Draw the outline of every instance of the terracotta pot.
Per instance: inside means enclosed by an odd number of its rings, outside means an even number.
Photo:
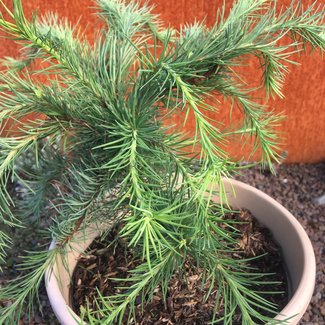
[[[305,231],[296,219],[282,206],[269,196],[258,190],[250,186],[235,180],[225,181],[227,191],[229,192],[229,198],[230,204],[234,207],[248,208],[256,218],[264,225],[271,230],[275,239],[281,247],[287,268],[292,291],[291,299],[286,306],[276,317],[277,320],[281,320],[292,315],[289,324],[296,325],[303,315],[308,306],[313,293],[315,280],[315,259],[313,249],[310,241]],[[70,277],[76,265],[79,256],[90,244],[96,236],[100,233],[99,229],[93,228],[87,231],[87,236],[85,239],[83,234],[78,235],[84,240],[78,240],[78,244],[72,244],[74,250],[68,255],[69,273],[63,266],[59,259],[52,269],[47,271],[46,276],[46,287],[50,302],[57,317],[62,325],[71,325],[78,324],[79,317],[70,309],[69,293],[70,281]],[[53,242],[51,247],[56,246]]]

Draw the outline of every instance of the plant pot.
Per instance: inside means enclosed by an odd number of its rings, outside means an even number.
[[[291,289],[291,297],[285,308],[274,319],[281,320],[292,316],[288,324],[295,325],[300,320],[308,306],[314,290],[315,276],[316,270],[314,252],[310,241],[306,233],[303,228],[295,218],[282,206],[273,199],[264,193],[250,186],[238,181],[232,180],[225,180],[226,189],[229,194],[229,202],[233,207],[249,209],[256,218],[273,233],[274,238],[282,250],[288,273],[289,281]],[[73,247],[66,258],[69,266],[69,271],[66,270],[59,258],[52,269],[47,270],[45,278],[47,292],[53,309],[58,319],[62,325],[71,325],[78,324],[79,317],[75,314],[69,306],[70,304],[69,298],[70,276],[73,272],[81,252],[85,250],[100,232],[100,229],[93,227],[87,231],[86,239],[83,233],[79,234],[79,240],[75,243],[71,245]],[[52,241],[51,248],[56,245]]]

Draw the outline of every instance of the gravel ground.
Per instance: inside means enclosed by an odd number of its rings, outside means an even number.
[[[243,171],[242,176],[235,177],[263,191],[271,196],[288,209],[298,220],[306,230],[313,244],[315,252],[317,264],[317,272],[316,285],[313,297],[311,303],[300,324],[303,325],[325,325],[325,216],[325,169],[325,163],[319,164],[300,164],[282,165],[277,168],[277,173],[275,176],[268,173],[260,174],[258,168]],[[21,230],[11,235],[19,239],[8,257],[9,267],[4,269],[4,273],[0,275],[0,286],[8,280],[19,273],[16,268],[19,258],[17,257],[22,249],[30,250],[42,244],[37,240],[37,229],[28,229],[28,232]],[[48,301],[43,284],[40,289],[40,297],[41,307],[35,307],[35,314],[29,321],[26,317],[22,319],[20,325],[44,324],[54,325],[58,324],[54,316]]]

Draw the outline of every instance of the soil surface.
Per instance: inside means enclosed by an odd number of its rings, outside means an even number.
[[[306,230],[312,242],[314,249],[317,263],[316,267],[317,273],[315,290],[309,307],[299,325],[325,325],[325,204],[323,196],[325,195],[325,163],[317,164],[300,164],[280,165],[277,169],[277,174],[273,175],[267,172],[261,174],[258,168],[243,171],[242,176],[234,177],[260,189],[274,198],[291,212],[303,226]],[[10,279],[18,275],[17,265],[19,262],[19,256],[23,250],[32,250],[46,243],[39,240],[40,236],[38,234],[37,227],[34,228],[22,229],[11,234],[11,237],[15,240],[15,244],[11,249],[7,260],[9,265],[4,267],[4,271],[0,276],[0,286],[4,284]],[[43,283],[40,289],[40,299],[41,307],[35,304],[35,313],[29,321],[24,313],[20,324],[25,325],[43,324],[46,325],[54,325],[58,324],[53,313],[48,301]]]
[[[164,301],[161,288],[157,287],[152,301],[150,300],[142,312],[141,296],[136,303],[136,319],[142,321],[131,321],[130,324],[143,325],[184,325],[188,324],[203,325],[209,323],[213,317],[218,289],[216,285],[206,301],[205,296],[211,284],[209,281],[202,287],[203,270],[195,266],[195,262],[189,259],[185,264],[185,276],[181,276],[177,271],[172,277],[167,292],[166,301]],[[80,306],[88,305],[94,310],[98,309],[96,305],[97,289],[105,296],[110,296],[115,294],[119,291],[119,287],[130,287],[130,282],[121,281],[117,282],[110,280],[115,277],[122,279],[129,277],[129,271],[136,267],[140,261],[136,260],[124,241],[120,238],[115,244],[111,244],[119,230],[114,230],[104,242],[94,241],[91,245],[88,252],[79,261],[73,277],[72,296],[73,306],[76,313],[80,314]],[[264,285],[252,288],[259,291],[271,291],[284,292],[282,294],[263,296],[279,306],[278,312],[287,304],[287,284],[285,270],[282,264],[280,248],[275,244],[269,231],[258,224],[249,211],[244,210],[239,213],[227,215],[225,219],[237,221],[234,225],[241,233],[237,240],[236,251],[232,257],[236,259],[255,257],[264,254],[268,255],[250,261],[249,266],[255,268],[257,272],[274,274],[263,277],[262,281],[278,282],[271,285]],[[221,303],[217,314],[219,319],[224,315],[223,306]],[[234,317],[233,324],[241,324],[240,313]],[[128,324],[128,310],[124,318],[123,324]]]

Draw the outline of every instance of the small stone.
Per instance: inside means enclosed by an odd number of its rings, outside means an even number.
[[[34,317],[34,321],[37,323],[41,324],[42,323],[42,319],[39,314],[36,314]]]
[[[318,205],[325,205],[325,194],[319,197],[315,200]]]
[[[320,311],[323,316],[325,316],[325,302],[323,302],[320,308]]]

